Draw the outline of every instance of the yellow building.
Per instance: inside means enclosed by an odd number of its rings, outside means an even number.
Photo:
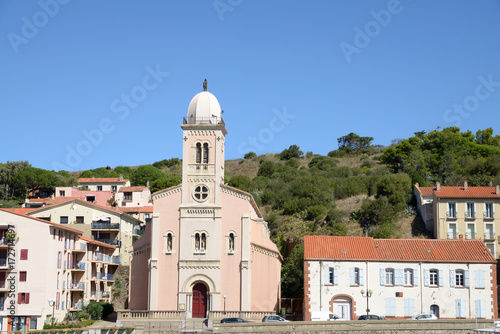
[[[499,250],[497,241],[500,234],[500,215],[494,213],[500,209],[500,186],[480,187],[469,187],[466,181],[463,186],[440,186],[439,181],[435,187],[421,187],[416,183],[415,188],[415,193],[417,197],[417,205],[428,230],[432,231],[435,238],[440,239],[478,239],[483,240],[486,246],[497,260]]]

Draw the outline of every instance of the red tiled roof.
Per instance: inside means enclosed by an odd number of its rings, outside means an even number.
[[[153,206],[145,206],[141,207],[120,207],[117,209],[125,213],[152,213],[153,211]]]
[[[423,196],[432,196],[433,193],[436,188],[434,187],[417,187],[420,191]]]
[[[439,191],[435,190],[434,192],[437,197],[448,198],[500,198],[500,194],[496,194],[496,187],[469,187],[466,191],[463,186],[458,187],[448,186],[441,186]]]
[[[358,261],[370,260],[375,261],[408,262],[461,262],[496,263],[496,261],[481,240],[450,240],[428,239],[374,239],[370,237],[347,237],[325,236],[304,236],[304,260],[332,260],[345,261],[349,260]]]
[[[26,214],[21,212],[21,210],[11,209],[0,208],[1,211],[8,212],[21,216],[31,219],[40,221],[50,225],[56,226],[63,229],[69,230],[76,233],[80,234],[84,233],[82,231],[74,228],[63,225],[45,220],[37,217],[29,216]]]
[[[79,178],[78,181],[80,183],[125,183],[129,181],[128,179],[124,179],[120,180],[120,178]]]
[[[140,192],[146,189],[149,189],[145,186],[134,186],[132,187],[121,187],[118,192]]]
[[[33,198],[29,199],[29,202],[37,203],[39,202],[49,204],[55,204],[63,202],[68,200],[77,199],[83,199],[83,197],[72,197],[66,196],[68,197],[62,196],[58,197],[50,198],[52,197],[40,198]]]

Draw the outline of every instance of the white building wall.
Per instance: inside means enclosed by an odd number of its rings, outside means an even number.
[[[491,319],[494,315],[493,311],[492,288],[491,279],[493,274],[490,264],[443,263],[387,262],[356,262],[310,261],[305,264],[309,266],[309,282],[310,312],[319,311],[338,311],[333,304],[334,297],[349,296],[352,300],[350,316],[356,319],[361,315],[366,314],[367,298],[362,296],[361,290],[372,290],[373,294],[369,299],[370,313],[385,317],[404,318],[421,313],[430,313],[430,305],[438,305],[440,318],[476,318],[476,300],[483,301],[485,307],[483,313],[478,310],[478,317]],[[408,269],[415,270],[417,279],[412,286],[381,284],[380,269]],[[469,272],[469,287],[456,287],[450,286],[450,270],[463,270]],[[442,274],[441,286],[426,286],[425,271],[435,269]],[[361,268],[363,272],[363,278],[360,285],[351,285],[351,268]],[[325,272],[329,267],[334,268],[338,281],[333,284],[328,283]],[[478,287],[479,282],[476,278],[476,271],[484,271],[484,287]],[[458,302],[465,303],[465,314],[457,314],[457,306]],[[406,300],[412,300],[413,312],[410,312],[411,307]],[[392,302],[394,312],[390,311]],[[393,298],[393,302],[386,300]]]

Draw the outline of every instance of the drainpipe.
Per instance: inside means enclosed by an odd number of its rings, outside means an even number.
[[[470,318],[472,314],[471,305],[471,299],[470,282],[470,263],[467,263],[467,269],[469,273],[469,286],[467,287],[468,293],[468,300],[469,312],[469,316]],[[464,280],[465,282],[465,278],[464,276]],[[474,317],[475,319],[475,316]]]
[[[421,301],[420,306],[421,310],[420,313],[424,313],[423,310],[423,281],[422,266],[422,262],[419,262],[420,282],[420,289]]]
[[[320,311],[322,311],[322,280],[323,276],[322,271],[322,265],[323,261],[320,261],[320,278],[319,295],[320,307]]]

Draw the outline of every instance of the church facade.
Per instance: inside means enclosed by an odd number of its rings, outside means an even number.
[[[152,194],[154,205],[152,221],[147,224],[143,237],[134,243],[130,272],[129,308],[133,310],[184,310],[187,318],[207,318],[210,311],[253,311],[268,312],[277,311],[279,307],[281,256],[275,244],[270,240],[268,228],[251,194],[224,184],[224,155],[226,130],[220,106],[215,96],[207,91],[205,82],[203,91],[196,95],[190,103],[187,116],[182,125],[183,159],[182,184]]]

